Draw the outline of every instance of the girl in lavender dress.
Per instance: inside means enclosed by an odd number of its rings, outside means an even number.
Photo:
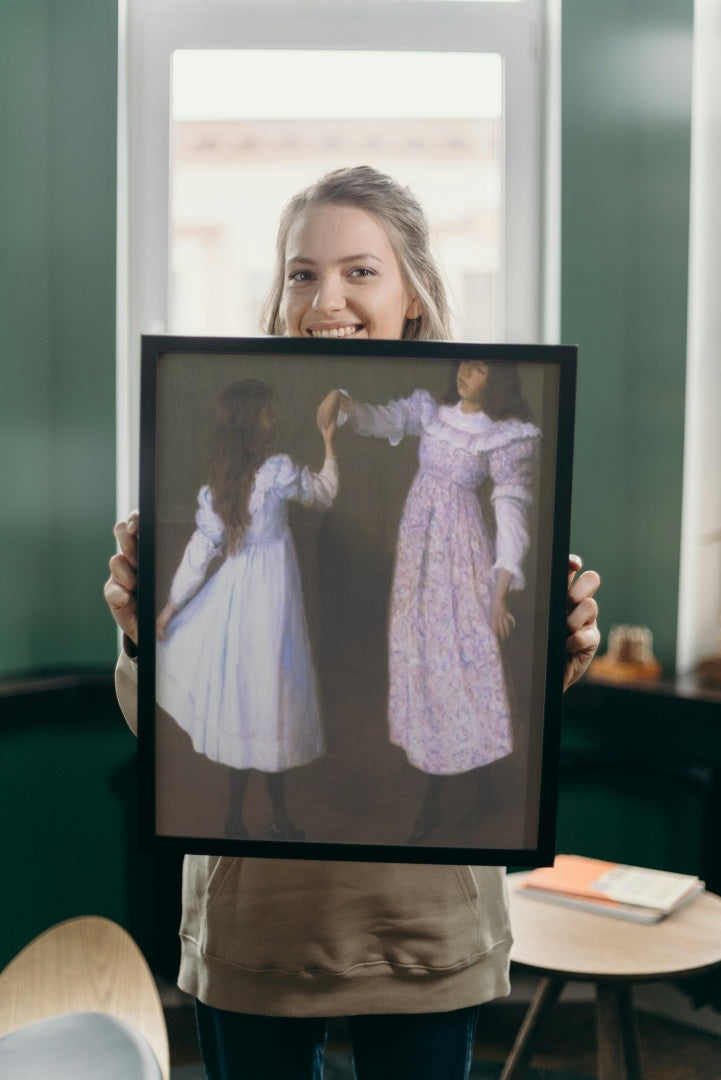
[[[511,710],[500,646],[516,625],[507,603],[509,591],[524,588],[523,561],[528,547],[527,510],[532,498],[533,467],[541,431],[530,421],[530,410],[521,393],[516,365],[469,361],[460,363],[456,378],[456,404],[439,405],[426,390],[417,390],[408,398],[380,406],[359,403],[334,390],[319,409],[319,418],[337,412],[357,434],[387,438],[395,446],[407,435],[420,436],[419,469],[407,497],[399,529],[389,618],[389,740],[404,750],[411,765],[429,775],[424,802],[409,840],[422,841],[440,822],[440,793],[443,777],[476,770],[510,754],[513,748]],[[485,520],[476,492],[485,481],[490,481],[496,540]],[[480,781],[477,802],[466,817],[468,825],[479,821],[483,801]]]
[[[269,455],[277,431],[270,387],[260,380],[248,379],[228,385],[219,396],[207,485],[199,490],[195,529],[171,584],[169,598],[157,619],[157,701],[191,737],[195,750],[231,767],[231,800],[226,825],[227,834],[244,839],[248,834],[243,819],[243,804],[251,769],[264,772],[274,815],[268,835],[276,839],[301,839],[303,833],[292,824],[285,803],[284,772],[320,757],[325,752],[316,684],[304,611],[299,571],[287,516],[287,501],[296,499],[305,505],[331,506],[337,492],[338,476],[333,450],[334,423],[324,427],[325,461],[320,474],[294,464],[286,454]],[[219,569],[206,581],[207,570],[217,557],[224,559]]]

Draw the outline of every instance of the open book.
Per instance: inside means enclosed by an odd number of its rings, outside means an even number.
[[[544,867],[531,871],[517,887],[527,897],[624,919],[648,923],[657,922],[704,891],[705,885],[697,876],[667,872],[572,855],[557,855],[553,867]]]

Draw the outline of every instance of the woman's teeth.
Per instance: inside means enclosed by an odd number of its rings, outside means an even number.
[[[360,329],[359,325],[348,326],[329,329],[322,329],[318,330],[312,329],[310,331],[311,336],[315,338],[334,338],[350,336],[354,334]]]

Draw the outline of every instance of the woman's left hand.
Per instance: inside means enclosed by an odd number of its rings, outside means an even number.
[[[582,561],[578,556],[570,555],[568,577],[568,605],[566,650],[567,654],[564,677],[564,692],[584,674],[591,662],[600,642],[600,633],[597,626],[598,605],[593,597],[601,583],[600,576],[594,571],[587,571],[575,577],[582,567]]]
[[[338,415],[344,396],[340,390],[333,390],[327,394],[318,407],[316,416],[318,428],[322,432],[332,423],[337,423]]]
[[[503,597],[494,597],[491,609],[491,625],[494,632],[499,640],[503,641],[507,640],[516,624],[516,620],[508,608]]]

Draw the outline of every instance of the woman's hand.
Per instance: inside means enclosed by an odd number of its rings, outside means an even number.
[[[139,520],[138,511],[132,511],[126,520],[117,523],[113,530],[120,549],[109,561],[110,575],[104,586],[104,596],[115,621],[125,635],[136,645],[138,640],[137,595],[138,542]]]
[[[167,627],[170,621],[178,610],[168,601],[163,608],[156,619],[156,638],[159,640],[165,640],[167,636]]]
[[[568,587],[568,605],[566,651],[567,655],[563,686],[564,692],[585,673],[600,643],[600,633],[597,626],[598,605],[593,597],[601,583],[599,575],[594,571],[586,571],[576,578],[576,574],[582,567],[582,561],[579,556],[569,555]]]
[[[326,425],[321,428],[321,431],[325,448],[326,456],[333,457],[335,456],[334,447],[334,441],[337,430],[337,423],[335,418]]]
[[[333,390],[325,397],[318,407],[317,412],[317,423],[322,433],[332,423],[336,423],[342,402],[347,397],[340,390]]]
[[[515,618],[509,610],[504,600],[500,599],[493,602],[491,610],[491,625],[494,632],[500,641],[505,641],[509,636],[516,624]]]
[[[512,580],[513,574],[509,571],[501,567],[496,573],[494,592],[491,604],[490,618],[492,630],[500,641],[506,641],[516,624],[515,618],[508,608],[506,599]]]

